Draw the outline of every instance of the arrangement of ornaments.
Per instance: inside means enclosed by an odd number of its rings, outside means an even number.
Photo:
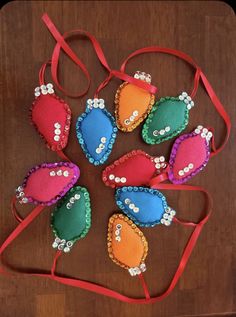
[[[229,137],[230,121],[228,116],[202,71],[189,56],[179,51],[155,47],[145,48],[132,53],[123,64],[120,71],[111,70],[106,61],[99,43],[90,33],[84,33],[92,43],[99,59],[108,72],[108,77],[98,88],[94,97],[87,100],[85,110],[77,119],[76,126],[77,139],[89,163],[96,166],[104,164],[109,158],[119,130],[124,133],[130,133],[142,123],[142,138],[145,143],[155,145],[176,137],[168,161],[162,156],[152,156],[141,150],[134,150],[122,156],[103,170],[102,179],[105,185],[115,189],[115,200],[119,211],[111,216],[108,222],[107,244],[109,257],[118,265],[128,270],[131,276],[140,276],[146,269],[145,260],[148,253],[148,242],[140,228],[145,227],[151,228],[158,225],[169,227],[173,221],[180,222],[176,216],[176,212],[168,203],[165,196],[157,187],[166,180],[170,189],[196,190],[182,185],[202,170],[208,162],[210,157],[220,152]],[[63,160],[62,162],[44,163],[31,169],[20,186],[16,189],[16,198],[20,204],[32,203],[38,206],[24,219],[17,215],[20,223],[0,249],[0,253],[35,219],[45,206],[57,204],[51,216],[51,225],[55,238],[51,245],[60,254],[69,252],[76,241],[85,237],[91,226],[91,205],[89,192],[85,187],[76,185],[80,175],[80,168],[70,161],[63,152],[67,145],[70,131],[72,111],[67,103],[56,95],[53,84],[44,82],[44,74],[47,66],[51,66],[52,76],[57,87],[64,92],[58,81],[57,70],[60,48],[84,71],[83,65],[67,43],[65,39],[76,32],[68,32],[62,37],[48,16],[45,13],[42,19],[57,42],[51,60],[42,66],[39,77],[39,86],[35,88],[35,97],[31,109],[31,121],[50,150],[56,151]],[[156,88],[151,83],[151,76],[138,70],[133,77],[126,74],[125,65],[131,58],[145,52],[163,52],[182,58],[196,70],[193,93],[182,92],[176,97],[157,98],[155,94]],[[227,133],[224,144],[217,150],[212,141],[213,129],[199,125],[190,133],[181,134],[188,125],[190,111],[195,105],[194,100],[200,78],[216,109],[224,120],[227,127]],[[105,100],[98,97],[98,93],[108,84],[113,77],[125,80],[115,93],[115,118],[106,108]],[[135,299],[110,293],[97,287],[95,292],[121,300],[131,302],[152,302],[160,299],[146,295],[146,299]],[[54,273],[51,277],[70,286],[69,278],[66,282],[59,279]],[[80,283],[78,287],[89,289],[91,288]],[[183,257],[183,261],[187,262],[188,258]],[[206,215],[204,223],[209,219]]]

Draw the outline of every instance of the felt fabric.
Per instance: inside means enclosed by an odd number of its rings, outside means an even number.
[[[172,138],[177,135],[182,131],[183,131],[188,123],[189,114],[189,110],[187,109],[186,104],[182,101],[176,98],[172,97],[165,97],[167,98],[162,98],[156,103],[148,117],[143,127],[142,132],[142,136],[144,141],[149,144],[158,144],[162,142]],[[164,135],[160,134],[155,135],[154,131],[158,131],[165,130],[166,127],[169,127],[169,132],[165,131]]]
[[[123,187],[116,190],[115,198],[118,206],[123,212],[139,226],[147,226],[145,227],[153,226],[160,223],[160,221],[167,207],[165,196],[157,190],[141,187]],[[139,209],[135,210],[132,205]]]
[[[36,128],[47,144],[52,150],[58,150],[63,149],[67,145],[69,132],[70,128],[71,118],[71,112],[69,106],[62,100],[54,94],[52,95],[48,94],[46,95],[41,95],[34,100],[31,110],[31,119]],[[60,128],[61,134],[59,135],[60,139],[59,141],[54,141],[55,133],[55,123],[59,123],[61,127]]]
[[[105,184],[113,188],[115,187],[130,186],[139,186],[147,184],[150,179],[154,176],[157,171],[155,165],[154,158],[150,156],[145,152],[140,150],[136,150],[126,154],[110,165],[103,171],[102,178]],[[117,183],[116,181],[116,177],[120,178],[125,178],[125,182],[123,184],[121,181]]]
[[[168,175],[171,182],[178,184],[183,183],[190,179],[202,170],[205,166],[209,160],[210,152],[209,142],[199,134],[197,134],[193,133],[183,135],[176,140],[172,148],[169,164],[169,170]],[[183,175],[180,175],[179,172],[190,165],[191,163],[193,167],[187,171],[184,171]]]
[[[130,132],[136,127],[145,119],[147,115],[151,110],[152,106],[154,103],[154,95],[145,90],[127,82],[124,82],[119,88],[116,94],[115,101],[116,106],[115,113],[117,125],[118,128],[125,132]],[[125,120],[130,118],[133,114],[134,111],[138,111],[138,115],[134,119],[129,125],[125,125]]]
[[[61,239],[65,239],[67,241],[75,241],[79,239],[84,237],[87,233],[91,225],[91,211],[89,194],[86,188],[78,186],[71,189],[62,200],[61,199],[53,212],[51,222],[54,234]],[[70,202],[73,201],[73,203]]]
[[[108,249],[109,255],[114,262],[122,267],[127,268],[138,267],[142,263],[143,263],[147,255],[148,245],[146,240],[142,232],[136,226],[133,222],[123,215],[121,214],[115,214],[109,219],[108,232]],[[117,225],[122,227],[117,233]],[[120,236],[120,241],[116,240],[117,236]]]
[[[111,114],[104,108],[104,103],[98,104],[94,104],[98,107],[96,108],[90,105],[87,100],[87,107],[85,112],[78,118],[76,126],[77,137],[80,144],[84,152],[90,163],[97,165],[103,164],[106,161],[110,154],[116,137],[117,129],[115,126],[115,121]],[[90,101],[95,103],[95,99]],[[99,108],[101,104],[101,108]]]
[[[111,137],[112,132],[113,128],[111,123],[109,119],[104,113],[101,109],[93,109],[84,119],[81,123],[81,129],[84,141],[86,145],[87,149],[87,150],[95,160],[100,160],[104,155],[104,151],[105,153],[108,149],[108,144]],[[96,148],[98,148],[102,137],[106,137],[107,141],[104,145],[105,147],[103,151],[99,154],[96,153]]]
[[[61,162],[57,163],[45,163],[35,167],[30,170],[24,181],[22,185],[22,191],[25,197],[28,201],[26,202],[33,202],[36,204],[47,204],[49,205],[54,203],[64,195],[75,183],[79,177],[80,172],[78,167],[72,163],[68,163]]]

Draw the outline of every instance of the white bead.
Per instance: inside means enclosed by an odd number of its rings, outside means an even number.
[[[130,116],[129,120],[132,122],[136,119],[135,118],[134,116]]]
[[[134,207],[133,210],[136,214],[137,213],[139,212],[139,208],[138,207]]]
[[[105,148],[104,144],[100,143],[102,144],[99,144],[99,148],[103,150]]]
[[[158,130],[154,130],[153,133],[154,136],[158,136],[159,135],[159,131]]]
[[[100,141],[101,141],[101,143],[105,144],[106,142],[106,137],[102,137]]]
[[[178,174],[180,175],[178,176],[183,176],[184,175],[184,171],[183,170],[179,170]]]
[[[41,85],[40,88],[42,90],[46,90],[46,86],[45,85]]]
[[[189,96],[188,95],[186,92],[182,92],[182,96],[185,97]]]
[[[52,245],[52,246],[54,249],[58,247],[58,243],[57,243],[54,241]]]
[[[102,150],[101,148],[96,148],[96,150],[95,150],[97,154],[99,154],[103,151]]]
[[[116,236],[119,236],[120,234],[120,230],[116,230],[115,233]]]
[[[161,129],[159,133],[161,134],[159,135],[164,135],[165,134],[165,130]]]
[[[210,138],[213,136],[213,135],[211,131],[209,131],[207,135],[209,139]]]
[[[170,213],[172,217],[176,215],[176,212],[173,210],[171,210]]]
[[[120,236],[116,236],[115,239],[116,241],[120,242],[121,241],[121,237]]]
[[[155,164],[156,169],[160,169],[161,168],[161,164],[160,163],[156,163],[158,164]]]
[[[166,213],[164,213],[163,216],[164,219],[168,219],[168,214]]]
[[[165,222],[165,220],[163,218],[160,220],[161,224],[164,224]]]
[[[190,103],[191,107],[194,107],[194,101],[191,101]]]
[[[138,111],[136,109],[133,113],[133,116],[136,117],[138,116]]]
[[[79,200],[81,196],[79,195],[81,194],[75,194],[74,198],[76,199],[74,200]]]
[[[129,125],[130,123],[129,119],[125,119],[124,121],[125,125]]]
[[[100,104],[104,104],[104,99],[101,98],[98,100]]]
[[[63,172],[63,176],[66,177],[70,176],[69,175],[69,172],[67,170]]]
[[[200,130],[204,128],[203,127],[202,125],[198,125],[197,128],[198,129]]]
[[[73,206],[69,203],[67,203],[66,206],[67,209],[69,209]]]
[[[71,197],[69,201],[70,201],[71,205],[72,204],[75,202],[75,198],[73,197]]]
[[[57,173],[58,176],[62,176],[62,170],[58,170]]]
[[[54,86],[50,83],[49,83],[45,86],[49,89],[52,89],[53,87]]]
[[[161,162],[160,161],[159,157],[155,157],[157,158],[154,158],[154,162],[157,163]]]
[[[92,105],[93,102],[92,99],[88,99],[87,102],[89,105]]]
[[[61,130],[59,129],[55,129],[54,132],[56,135],[60,135],[61,134]]]
[[[168,217],[169,222],[170,220],[171,222],[173,218],[170,214]]]
[[[135,207],[135,205],[131,203],[130,205],[129,203],[129,207],[132,211]]]
[[[103,104],[99,104],[100,109],[104,109],[105,107],[105,105]]]
[[[192,169],[194,167],[193,163],[189,163],[188,167],[190,168],[188,169]]]
[[[134,78],[139,79],[139,74],[136,73],[134,76]]]
[[[117,229],[120,230],[122,229],[122,225],[118,223],[116,226]]]
[[[36,87],[34,91],[37,92],[41,91],[40,90],[40,87]]]
[[[143,80],[145,80],[145,76],[144,75],[140,75],[140,79]]]
[[[60,129],[61,127],[60,123],[56,122],[54,125],[54,126],[56,129]]]
[[[205,133],[201,133],[201,137],[204,138],[206,138],[206,134]]]
[[[57,143],[60,139],[60,136],[59,135],[55,135],[54,138],[54,139]]]
[[[160,159],[160,162],[164,162],[165,161],[165,157],[163,156],[162,156],[158,159]]]
[[[40,96],[40,92],[35,92],[35,97],[39,97]]]
[[[114,180],[115,176],[112,174],[110,174],[109,177],[110,180]]]
[[[62,250],[66,253],[70,252],[70,248],[68,247],[66,247]]]
[[[115,182],[118,183],[120,182],[120,178],[119,177],[115,177]]]
[[[168,226],[172,223],[168,220],[165,220],[165,225]]]
[[[47,93],[47,90],[43,90],[40,92],[44,95],[48,94]]]
[[[208,129],[205,128],[204,127],[202,132],[206,134],[207,132],[208,134]]]
[[[190,96],[185,97],[187,98],[187,100],[191,101],[192,100]]]
[[[127,181],[125,177],[122,177],[121,179],[121,183],[126,183],[126,181]]]
[[[50,176],[55,176],[56,175],[55,171],[51,171],[50,174]]]
[[[197,134],[200,134],[201,131],[197,128],[198,129],[196,129],[193,131]]]
[[[184,99],[184,103],[187,104],[189,104],[189,101],[186,99]]]
[[[181,95],[177,98],[179,98],[179,100],[183,101],[184,99],[185,98]]]
[[[187,107],[188,111],[189,110],[192,108],[190,104],[188,104]]]
[[[98,103],[94,103],[93,107],[94,105],[94,108],[99,108],[99,107]]]
[[[127,198],[124,200],[125,204],[130,204],[131,202],[132,201],[128,198]]]
[[[166,132],[169,132],[170,131],[170,127],[168,125],[165,129]]]
[[[184,170],[185,173],[188,173],[189,172],[189,168],[187,167],[185,167]]]

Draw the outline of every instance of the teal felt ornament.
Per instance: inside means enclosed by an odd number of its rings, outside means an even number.
[[[144,141],[149,144],[158,144],[162,142],[170,139],[176,136],[182,132],[186,127],[188,123],[189,119],[189,110],[195,105],[191,98],[185,91],[178,97],[168,97],[162,98],[156,102],[144,125],[142,131],[142,136]]]
[[[75,186],[70,190],[64,198],[60,200],[58,204],[55,208],[52,214],[51,223],[52,228],[55,235],[55,239],[52,245],[52,247],[61,251],[69,252],[74,243],[78,240],[86,236],[90,228],[91,224],[91,214],[90,199],[89,194],[86,188],[78,186]]]

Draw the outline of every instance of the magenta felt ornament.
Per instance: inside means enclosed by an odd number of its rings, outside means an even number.
[[[205,167],[209,160],[210,156],[210,141],[212,137],[212,132],[200,125],[191,133],[182,135],[176,139],[172,148],[170,157],[169,164],[168,176],[170,181],[175,184],[181,184],[187,181],[201,171]]]
[[[69,189],[75,184],[78,179],[80,174],[80,170],[75,164],[66,162],[59,162],[57,163],[45,163],[36,166],[31,169],[26,176],[21,186],[16,189],[16,197],[20,203],[31,203],[48,206],[56,203],[60,198],[64,196]]]

